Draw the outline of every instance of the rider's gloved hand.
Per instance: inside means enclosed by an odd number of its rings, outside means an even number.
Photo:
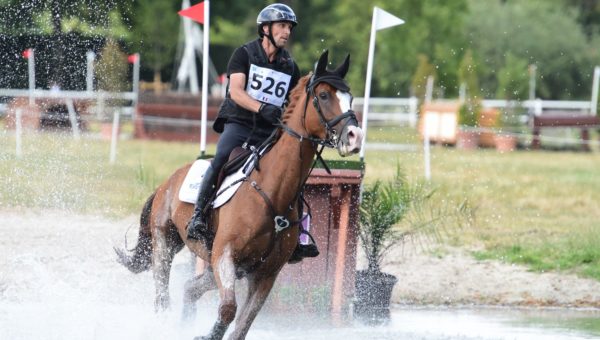
[[[262,103],[260,107],[258,112],[265,120],[274,125],[278,124],[279,120],[280,119],[282,114],[282,110],[280,107],[270,104]]]

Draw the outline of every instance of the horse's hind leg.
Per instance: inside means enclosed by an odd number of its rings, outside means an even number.
[[[203,273],[189,280],[185,284],[183,302],[183,320],[191,320],[195,316],[196,310],[196,303],[207,291],[216,289],[217,287],[213,272],[211,267],[207,267]]]
[[[153,275],[155,283],[156,292],[155,303],[155,311],[161,311],[167,309],[170,303],[169,290],[169,283],[171,267],[174,256],[181,248],[182,242],[172,224],[168,223],[166,227],[155,227],[153,231],[153,252],[152,257]]]
[[[261,309],[272,288],[276,278],[276,275],[268,277],[263,277],[259,278],[255,276],[248,276],[248,294],[244,305],[236,321],[235,329],[229,339],[231,340],[244,339],[249,330],[249,329],[258,313]]]

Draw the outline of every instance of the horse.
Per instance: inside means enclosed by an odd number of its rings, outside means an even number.
[[[327,70],[328,54],[326,50],[318,60],[314,72],[302,77],[290,94],[290,102],[283,114],[276,132],[276,139],[269,150],[260,159],[256,168],[241,185],[236,193],[225,205],[212,210],[210,217],[214,235],[212,250],[202,242],[187,238],[186,227],[195,206],[179,200],[177,194],[191,164],[179,168],[148,198],[142,210],[137,244],[130,255],[116,248],[119,262],[135,274],[152,268],[156,291],[155,308],[161,311],[169,307],[168,285],[172,259],[185,246],[209,264],[208,270],[186,282],[184,289],[184,316],[194,314],[196,301],[208,290],[218,289],[220,298],[217,319],[208,335],[196,339],[222,339],[229,325],[235,320],[235,328],[229,339],[244,339],[253,321],[263,305],[280,271],[290,257],[297,243],[300,230],[298,209],[293,208],[313,166],[313,162],[325,146],[335,148],[342,157],[360,152],[363,135],[351,106],[352,96],[344,79],[349,67],[349,56],[333,71]],[[234,290],[236,280],[247,278],[247,297],[236,319],[237,304]],[[277,219],[283,217],[292,226],[280,231]]]

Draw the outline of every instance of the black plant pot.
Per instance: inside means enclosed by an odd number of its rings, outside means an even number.
[[[393,275],[377,271],[360,270],[356,272],[354,309],[353,310],[355,316],[362,321],[371,324],[381,324],[387,322],[390,317],[390,312],[389,308],[390,304],[392,290],[398,279]]]

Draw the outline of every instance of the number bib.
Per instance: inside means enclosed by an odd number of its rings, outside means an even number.
[[[259,101],[281,107],[283,105],[288,88],[291,80],[291,76],[287,74],[267,68],[261,67],[251,64],[249,74],[249,79],[246,91],[251,97]]]

